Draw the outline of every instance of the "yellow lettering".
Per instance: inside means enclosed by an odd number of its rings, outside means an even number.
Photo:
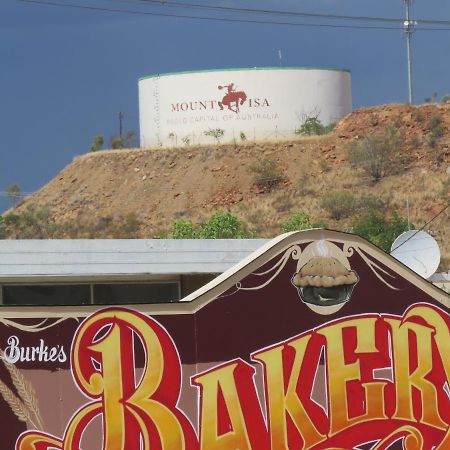
[[[347,382],[361,380],[360,360],[350,363],[345,362],[345,344],[342,330],[349,328],[355,328],[357,345],[354,354],[379,352],[375,345],[375,325],[377,318],[363,318],[348,320],[322,328],[317,333],[326,337],[326,348],[327,374],[329,394],[328,400],[330,419],[330,436],[334,435],[346,428],[365,421],[376,419],[386,419],[383,392],[386,382],[379,382],[361,383],[365,393],[365,398],[361,406],[365,413],[350,419],[348,414],[349,404],[349,395],[347,388]]]
[[[243,361],[236,361],[220,367],[195,377],[192,382],[201,389],[200,438],[200,450],[257,450],[266,448],[266,432],[256,393],[253,382],[254,369]]]
[[[394,356],[394,372],[396,392],[396,408],[393,418],[415,421],[412,388],[416,388],[420,392],[421,400],[421,422],[443,429],[447,429],[447,425],[443,421],[438,410],[436,386],[426,378],[433,369],[432,346],[434,329],[412,322],[402,322],[396,319],[384,319],[391,326],[392,340],[392,349]],[[416,336],[417,360],[417,367],[413,370],[411,366],[411,349],[410,332]]]
[[[303,448],[308,448],[325,440],[326,436],[319,432],[312,421],[297,393],[297,388],[300,381],[300,373],[306,350],[311,334],[289,342],[252,355],[253,359],[262,363],[264,368],[267,397],[267,405],[271,444],[273,450],[288,450],[288,432],[286,413],[290,416],[303,441]],[[287,376],[283,361],[283,352],[287,347],[295,352],[293,364],[289,377],[286,392],[285,389],[285,381]],[[306,364],[318,364],[318,361],[305,360]]]

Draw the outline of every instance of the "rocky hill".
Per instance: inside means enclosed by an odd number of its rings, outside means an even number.
[[[228,145],[158,149],[135,149],[94,152],[77,158],[44,187],[24,201],[14,210],[14,214],[40,213],[47,220],[51,237],[150,237],[165,235],[174,219],[183,217],[197,223],[219,209],[229,210],[247,223],[249,228],[260,236],[272,236],[280,233],[280,223],[293,213],[302,209],[314,219],[323,219],[329,228],[343,229],[352,226],[360,210],[338,214],[324,206],[324,198],[335,192],[347,192],[360,199],[381,199],[386,215],[395,212],[405,217],[409,213],[411,221],[417,226],[425,224],[448,204],[450,153],[450,105],[427,104],[422,106],[388,105],[354,111],[339,122],[333,132],[323,136],[301,137],[294,141],[254,143],[249,141]],[[362,142],[367,135],[379,136],[378,140],[387,140],[390,132],[389,151],[396,152],[396,158],[381,173],[378,181],[359,165],[350,164],[348,153],[352,142]],[[446,263],[450,267],[450,218],[448,209],[428,226],[440,243]],[[9,237],[16,238],[19,234],[12,225],[7,227]]]

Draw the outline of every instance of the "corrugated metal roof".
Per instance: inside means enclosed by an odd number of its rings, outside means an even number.
[[[112,240],[4,240],[0,241],[0,282],[11,281],[25,277],[36,278],[60,277],[69,279],[87,277],[120,275],[132,277],[154,275],[209,273],[221,273],[240,261],[269,240],[263,239],[186,240],[159,239]]]

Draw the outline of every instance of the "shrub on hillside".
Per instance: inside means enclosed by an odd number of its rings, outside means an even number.
[[[379,198],[372,194],[363,194],[357,197],[356,204],[356,211],[358,214],[365,213],[372,211],[382,211],[386,208],[386,204],[383,199]]]
[[[326,223],[321,220],[313,221],[307,213],[303,211],[298,211],[287,218],[281,225],[282,231],[285,232],[299,231],[314,228],[326,228]]]
[[[283,232],[287,232],[303,230],[311,228],[311,221],[310,217],[306,212],[302,211],[298,211],[290,216],[283,222],[282,221],[281,227]]]
[[[133,239],[139,237],[139,231],[141,224],[140,220],[135,212],[130,212],[123,215],[118,216],[111,222],[107,231],[107,235],[115,239]]]
[[[8,236],[20,239],[47,239],[54,238],[59,228],[50,216],[50,209],[46,206],[27,206],[26,208],[18,213],[11,213],[3,216],[4,232],[8,234]]]
[[[444,129],[442,123],[442,117],[438,114],[434,114],[430,119],[428,126],[430,130],[430,133],[428,137],[428,142],[431,148],[435,148],[439,140],[444,134]]]
[[[192,239],[196,237],[196,232],[194,224],[189,220],[181,218],[175,220],[172,224],[170,234],[171,239]]]
[[[110,140],[110,145],[111,149],[120,149],[124,148],[124,142],[122,137],[118,136],[113,136]]]
[[[323,135],[328,133],[332,131],[336,124],[332,123],[328,125],[323,125],[316,115],[311,117],[306,117],[303,122],[299,128],[295,130],[295,133],[305,136],[319,135]]]
[[[90,150],[92,152],[99,151],[102,147],[104,144],[104,137],[101,135],[95,135],[93,139]]]
[[[215,129],[211,129],[204,131],[204,135],[206,136],[213,137],[217,144],[220,144],[220,141],[224,135],[225,131],[224,129],[217,128]]]
[[[297,183],[297,193],[300,195],[305,196],[313,194],[315,192],[311,181],[310,172],[311,171],[310,167],[302,167],[300,171],[299,176]]]
[[[220,239],[241,238],[252,237],[252,233],[249,232],[246,224],[231,213],[223,210],[218,210],[213,216],[198,225],[194,224],[189,220],[181,218],[175,220],[172,224],[169,236],[175,239]]]
[[[21,216],[19,214],[15,213],[9,213],[1,217],[3,221],[3,222],[6,227],[10,230],[19,225]]]
[[[247,229],[246,224],[238,219],[236,216],[229,212],[223,210],[219,210],[208,220],[201,224],[197,234],[199,238],[208,239],[217,239],[242,238],[251,237],[251,233]]]
[[[371,178],[373,182],[377,182],[384,177],[400,172],[409,159],[401,148],[402,141],[396,130],[391,126],[387,126],[384,135],[365,135],[362,139],[350,144],[348,148],[348,158],[351,165],[362,170]]]
[[[357,197],[349,192],[343,191],[336,191],[334,192],[330,192],[326,194],[322,198],[321,203],[321,207],[326,210],[330,217],[335,220],[339,220],[351,216],[356,210],[358,205],[358,201]]]
[[[96,218],[82,216],[70,221],[61,222],[58,227],[58,237],[76,239],[84,238],[93,239],[106,239],[110,238],[119,239],[134,239],[140,237],[140,228],[142,223],[135,212],[131,212],[123,215],[103,216]]]
[[[293,202],[293,198],[288,193],[284,192],[281,193],[276,197],[272,204],[272,205],[276,211],[280,213],[290,211],[294,204]]]
[[[0,239],[7,239],[8,235],[8,232],[6,226],[4,222],[4,220],[3,216],[0,216]]]
[[[362,194],[360,197],[346,191],[335,191],[325,194],[322,198],[321,203],[321,207],[327,211],[331,218],[338,220],[358,214],[362,214],[371,211],[382,211],[385,206],[383,200],[371,194]]]
[[[377,211],[373,211],[360,217],[353,227],[353,233],[358,235],[366,239],[386,252],[389,252],[393,242],[402,232],[407,231],[410,227],[414,228],[413,224],[408,225],[407,219],[400,217],[396,212],[390,218],[386,219],[382,213]]]
[[[258,188],[269,192],[277,186],[282,182],[284,178],[280,168],[279,167],[277,162],[272,160],[264,159],[250,165],[249,170],[254,173],[254,183]]]
[[[6,188],[6,192],[10,200],[13,207],[16,206],[20,199],[22,194],[20,186],[16,183],[14,183]]]
[[[133,131],[128,131],[125,135],[119,136],[121,135],[116,135],[110,138],[110,145],[112,149],[118,149],[129,148],[133,147],[134,137],[135,139],[136,133]]]

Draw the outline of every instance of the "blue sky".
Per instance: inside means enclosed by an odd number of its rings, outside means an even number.
[[[16,0],[1,0],[0,5],[0,75],[1,97],[0,122],[0,192],[15,182],[27,193],[36,190],[51,179],[76,156],[87,152],[94,135],[101,134],[107,139],[118,131],[117,111],[124,111],[124,129],[138,131],[138,78],[152,73],[213,68],[266,66],[277,65],[278,48],[283,50],[283,65],[346,68],[352,71],[353,100],[354,108],[392,102],[407,102],[405,41],[401,31],[350,30],[213,22],[108,13],[23,3]],[[436,91],[441,96],[450,92],[450,31],[438,32],[417,32],[413,39],[415,101],[419,103]],[[401,0],[262,0],[256,1],[196,0],[201,3],[354,15],[393,17],[404,17],[404,7]],[[450,19],[450,3],[446,0],[416,0],[413,5],[413,18]],[[144,10],[138,0],[56,0],[62,2],[113,8]],[[8,199],[0,196],[0,210],[8,205]],[[200,12],[183,10],[184,13],[207,15]],[[164,11],[160,8],[145,7],[149,11]],[[318,18],[309,22],[325,22]]]

